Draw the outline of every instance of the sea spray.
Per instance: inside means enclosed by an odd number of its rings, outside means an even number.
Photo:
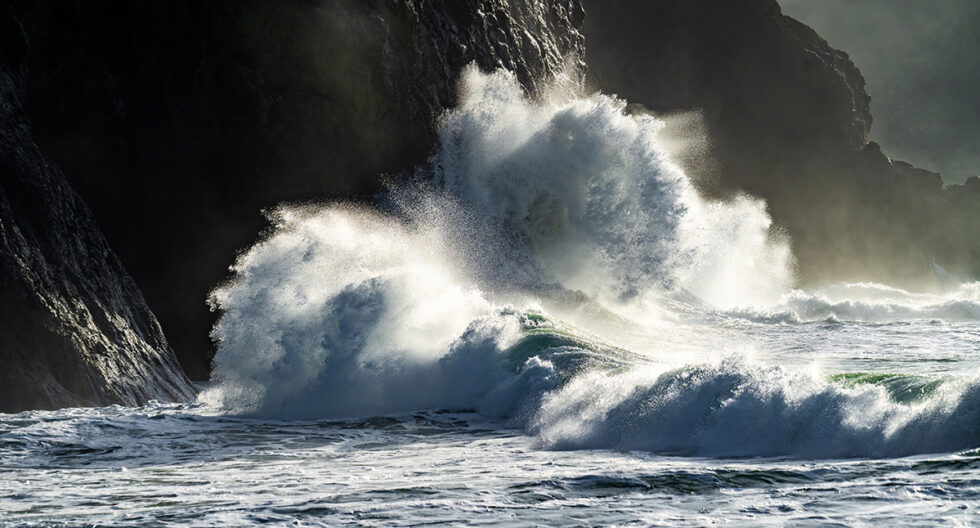
[[[439,191],[422,198],[413,188],[401,202],[418,224],[441,225],[443,231],[457,230],[496,249],[494,254],[464,255],[464,259],[481,278],[499,284],[521,279],[526,289],[554,283],[583,293],[607,306],[625,305],[685,288],[710,304],[731,306],[769,302],[792,286],[792,258],[785,239],[773,230],[763,202],[743,196],[728,202],[708,202],[699,197],[685,174],[669,158],[659,139],[664,123],[648,114],[626,115],[624,101],[600,94],[584,97],[557,90],[537,102],[526,98],[512,75],[502,70],[488,75],[471,68],[464,72],[459,107],[442,118],[439,149],[431,161],[435,168],[427,187]],[[449,207],[426,207],[420,216],[418,202],[451,201]],[[466,224],[459,224],[460,214],[442,215],[442,209],[465,212]]]
[[[231,409],[266,416],[295,417],[344,417],[392,412],[435,406],[473,407],[476,399],[460,396],[474,390],[485,396],[471,377],[494,378],[493,356],[514,333],[512,318],[493,317],[493,308],[474,287],[459,284],[435,243],[410,226],[364,209],[339,206],[313,209],[282,209],[273,214],[276,233],[249,250],[235,265],[236,280],[214,291],[211,301],[225,311],[212,336],[220,343],[214,370],[218,387],[203,396]],[[466,369],[456,365],[482,353]]]
[[[681,331],[681,322],[696,313],[712,321],[769,310],[793,302],[791,254],[759,201],[745,196],[721,203],[703,200],[657,142],[661,123],[649,115],[626,115],[623,102],[601,94],[527,99],[510,74],[464,71],[460,106],[443,117],[439,150],[414,181],[393,185],[378,211],[344,205],[284,207],[272,214],[273,231],[236,261],[233,279],[213,292],[212,302],[223,314],[212,335],[218,342],[213,387],[201,399],[232,413],[281,418],[342,418],[423,409],[468,409],[501,418],[535,436],[542,447],[637,449],[695,455],[881,456],[976,446],[977,385],[968,379],[940,383],[928,397],[912,403],[894,401],[881,385],[836,383],[826,377],[753,362],[711,346],[706,328]],[[681,355],[662,344],[637,355],[618,348],[623,338],[614,327],[649,339],[679,332],[699,354]],[[581,328],[565,326],[555,319],[573,319]]]

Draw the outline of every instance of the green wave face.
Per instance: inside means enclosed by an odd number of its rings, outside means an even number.
[[[628,368],[644,361],[641,355],[607,344],[598,338],[572,326],[549,318],[537,312],[524,312],[519,315],[522,329],[522,336],[516,343],[507,349],[506,354],[512,370],[516,372],[531,358],[535,356],[550,361],[555,367],[563,384],[585,370],[599,369],[613,371]]]
[[[943,379],[929,378],[924,376],[903,374],[864,372],[854,372],[850,373],[839,373],[828,376],[828,381],[850,388],[860,385],[875,385],[884,388],[892,401],[904,404],[910,404],[918,402],[931,396],[944,381]]]

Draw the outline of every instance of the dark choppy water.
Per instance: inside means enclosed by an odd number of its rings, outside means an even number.
[[[966,451],[892,459],[811,460],[768,458],[733,459],[669,457],[642,452],[586,451],[550,451],[537,448],[532,438],[473,414],[429,412],[358,421],[284,422],[248,420],[201,414],[199,408],[154,404],[140,409],[108,408],[4,415],[1,421],[0,524],[21,526],[152,525],[208,526],[257,524],[327,526],[507,525],[576,526],[832,525],[971,526],[979,521],[980,451]]]

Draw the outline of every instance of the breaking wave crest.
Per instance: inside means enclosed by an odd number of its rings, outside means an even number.
[[[623,101],[599,94],[586,97],[556,92],[540,100],[528,100],[510,74],[465,71],[460,106],[442,118],[440,149],[413,182],[391,188],[376,210],[344,204],[281,208],[269,215],[275,228],[233,265],[234,278],[214,291],[210,301],[223,313],[212,334],[218,343],[212,385],[201,400],[230,413],[283,418],[339,418],[386,414],[425,408],[469,409],[506,420],[534,436],[542,447],[637,449],[688,455],[880,456],[966,448],[980,443],[975,425],[980,417],[980,383],[965,379],[928,380],[929,391],[903,400],[883,379],[825,378],[705,349],[708,360],[681,357],[667,345],[644,347],[642,354],[623,349],[627,334],[668,335],[675,326],[675,306],[760,319],[790,312],[799,320],[832,315],[862,319],[862,311],[893,305],[921,311],[943,304],[924,299],[885,302],[881,292],[856,295],[854,285],[809,294],[793,290],[792,258],[785,239],[773,228],[762,202],[748,197],[713,203],[700,198],[657,140],[663,123],[652,117],[626,115]],[[915,315],[891,309],[896,318]]]
[[[596,448],[643,450],[680,455],[734,456],[879,457],[964,449],[977,445],[980,439],[976,426],[980,417],[980,379],[939,384],[927,399],[908,405],[894,399],[887,383],[835,383],[778,367],[754,365],[733,357],[714,363],[687,367],[658,374],[640,371],[614,375],[589,373],[546,397],[532,427],[544,446],[563,449]]]

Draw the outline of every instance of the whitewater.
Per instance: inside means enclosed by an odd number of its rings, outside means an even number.
[[[218,345],[212,378],[195,403],[28,412],[0,417],[0,523],[7,525],[212,525],[413,526],[421,524],[546,526],[975,525],[980,482],[980,282],[938,282],[922,293],[872,283],[842,283],[799,289],[789,236],[773,224],[762,201],[747,195],[720,201],[704,199],[672,157],[675,146],[664,138],[664,119],[627,110],[626,101],[560,83],[532,99],[507,72],[484,73],[470,67],[462,76],[458,106],[441,117],[438,150],[412,177],[394,181],[372,205],[343,203],[284,205],[268,213],[272,227],[233,264],[230,280],[214,289],[209,302],[222,314],[211,335]]]

